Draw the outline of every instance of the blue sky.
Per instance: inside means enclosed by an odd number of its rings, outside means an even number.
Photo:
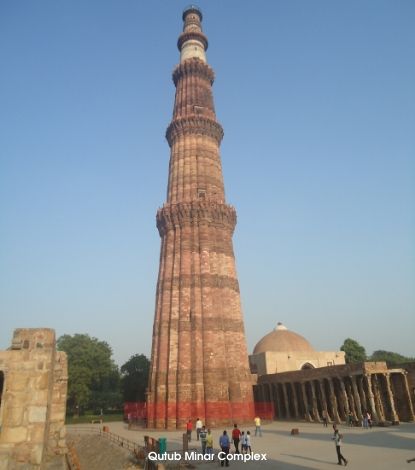
[[[369,351],[384,349],[414,356],[415,310],[415,58],[415,1],[213,1],[199,1],[204,17],[203,28],[209,39],[208,60],[216,73],[214,92],[217,115],[226,133],[221,148],[227,200],[237,208],[238,220],[234,242],[249,351],[279,321],[308,339],[317,350],[337,350],[348,336],[360,342]],[[186,4],[178,1],[3,1],[0,5],[0,213],[0,349],[8,348],[14,327],[52,327],[60,334],[87,333],[111,344],[119,365],[135,353],[150,353],[160,240],[155,225],[156,209],[165,202],[169,153],[164,134],[171,117],[175,91],[170,75],[179,58],[176,42],[182,27],[181,13]]]

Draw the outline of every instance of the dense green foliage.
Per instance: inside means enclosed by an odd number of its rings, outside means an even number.
[[[356,341],[348,337],[344,342],[340,349],[340,350],[345,352],[345,359],[346,363],[353,363],[364,362],[367,358],[365,348]]]
[[[111,347],[105,342],[84,334],[76,334],[72,336],[64,335],[59,338],[57,343],[58,349],[66,352],[68,357],[68,397],[67,404],[68,410],[77,414],[84,409],[95,410],[104,410],[114,408],[120,408],[122,404],[122,399],[120,391],[120,376],[118,368],[111,358],[112,354]]]
[[[401,364],[415,361],[415,358],[407,357],[401,355],[397,353],[383,350],[377,350],[370,356],[369,360],[374,361],[383,361],[387,362],[388,366],[393,366]]]
[[[77,334],[73,335],[62,335],[57,342],[58,349],[66,352],[68,357],[68,391],[67,408],[68,414],[77,416],[87,411],[98,414],[102,411],[107,415],[109,410],[120,410],[124,401],[144,401],[148,378],[150,362],[144,354],[135,354],[119,369],[112,359],[112,349],[105,341],[101,341],[86,334]],[[87,421],[93,418],[87,417]]]
[[[145,394],[148,380],[150,361],[144,354],[135,354],[121,367],[121,382],[124,401],[145,401]]]

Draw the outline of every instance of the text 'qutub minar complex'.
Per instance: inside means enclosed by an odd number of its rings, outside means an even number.
[[[157,286],[150,375],[147,402],[148,426],[156,428],[183,428],[188,419],[200,418],[208,426],[250,421],[254,413],[252,382],[249,366],[232,241],[236,220],[236,210],[226,203],[219,148],[224,132],[216,118],[211,87],[214,80],[214,72],[206,61],[207,39],[201,28],[202,14],[197,7],[191,6],[183,12],[184,28],[179,37],[180,62],[172,73],[176,91],[173,118],[165,134],[171,150],[170,156],[167,201],[157,213],[157,225],[161,239],[160,265]]]

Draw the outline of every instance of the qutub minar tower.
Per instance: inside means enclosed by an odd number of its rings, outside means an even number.
[[[206,62],[207,39],[201,28],[202,12],[192,5],[183,12],[184,30],[179,37],[180,63],[172,73],[176,90],[173,118],[165,135],[171,149],[167,201],[157,213],[157,225],[161,239],[160,263],[157,287],[150,374],[147,401],[148,426],[155,428],[183,428],[190,417],[193,422],[198,416],[208,427],[250,421],[254,413],[252,382],[249,366],[232,241],[232,236],[236,223],[236,210],[226,203],[219,148],[224,132],[216,118],[211,87],[214,80],[214,72]]]

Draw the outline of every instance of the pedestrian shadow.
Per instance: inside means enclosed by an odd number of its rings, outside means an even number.
[[[397,449],[404,450],[413,450],[414,446],[415,430],[415,426],[403,426],[379,430],[373,429],[369,431],[365,431],[359,432],[359,429],[353,428],[339,428],[344,437],[344,443],[361,446],[370,447],[376,447]],[[302,432],[300,428],[300,433],[292,437],[295,440],[313,440],[323,442],[327,442],[331,440],[333,434],[329,431],[325,434],[311,432],[306,429]],[[277,430],[269,430],[268,433],[287,437],[289,432]],[[408,434],[407,436],[402,436],[403,433]]]

